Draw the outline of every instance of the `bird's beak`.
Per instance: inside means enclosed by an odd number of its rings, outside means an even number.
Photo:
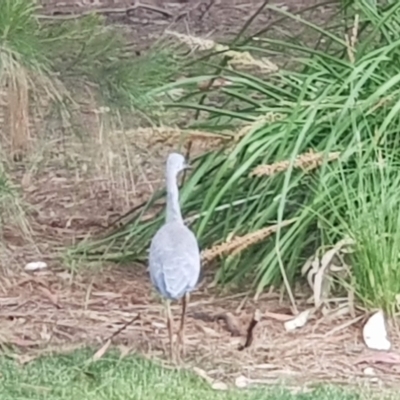
[[[193,168],[193,166],[188,163],[185,163],[185,169],[188,170],[192,170]]]

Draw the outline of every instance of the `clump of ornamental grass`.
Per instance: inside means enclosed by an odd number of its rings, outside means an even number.
[[[208,55],[203,70],[215,72],[184,79],[164,86],[152,92],[157,94],[179,89],[183,96],[163,106],[194,110],[198,118],[189,125],[210,132],[231,130],[233,137],[229,142],[192,160],[195,168],[182,187],[181,198],[183,212],[197,236],[204,252],[256,232],[269,232],[269,227],[276,226],[273,235],[267,235],[233,255],[220,252],[216,278],[219,283],[240,282],[245,278],[252,279],[257,295],[268,285],[285,283],[288,293],[304,262],[320,245],[339,242],[349,232],[358,242],[352,265],[357,294],[368,304],[382,304],[387,309],[394,304],[397,276],[395,270],[396,239],[398,232],[394,194],[397,189],[394,180],[393,189],[389,184],[393,177],[381,180],[363,175],[364,167],[375,165],[377,150],[384,151],[386,161],[399,159],[400,79],[396,61],[400,55],[400,2],[376,6],[373,14],[367,2],[358,2],[357,9],[350,8],[340,16],[344,21],[332,20],[332,26],[321,27],[296,15],[271,6],[267,6],[287,23],[300,23],[314,34],[315,42],[312,46],[298,37],[286,41],[275,39],[267,31],[259,32],[256,37],[239,38],[219,51],[250,52],[254,60],[278,53],[296,68],[290,69],[280,68],[263,73],[241,69],[240,65],[228,65],[226,60],[213,64],[213,55]],[[134,259],[145,260],[150,239],[164,220],[163,210],[158,212],[150,219],[144,218],[165,194],[161,189],[123,225],[100,240],[84,244],[74,251],[96,260],[106,257],[115,261]],[[194,88],[193,83],[214,80],[230,82],[229,86],[211,87],[207,91]],[[357,167],[360,150],[363,155],[363,167]],[[372,244],[374,237],[382,237]],[[286,226],[284,221],[295,221]]]
[[[330,216],[330,220],[325,220],[323,224],[326,243],[330,242],[334,236],[351,237],[355,242],[354,251],[349,255],[351,268],[349,282],[354,292],[367,308],[373,308],[380,307],[393,316],[399,310],[400,276],[400,219],[399,214],[400,200],[398,195],[400,188],[400,178],[398,172],[400,165],[400,156],[375,145],[371,144],[367,151],[356,151],[352,158],[354,162],[347,168],[343,165],[327,174],[316,197],[315,209],[319,212],[323,209],[322,200],[331,212],[325,211],[323,215]]]

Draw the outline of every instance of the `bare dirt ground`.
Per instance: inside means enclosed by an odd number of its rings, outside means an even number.
[[[162,306],[153,295],[143,266],[136,265],[121,267],[105,265],[100,269],[76,273],[65,268],[54,255],[55,249],[73,242],[89,233],[100,230],[124,212],[144,199],[162,183],[161,169],[167,153],[174,147],[174,142],[161,148],[149,138],[147,149],[139,149],[133,142],[124,144],[134,175],[117,179],[109,167],[109,153],[97,158],[94,167],[91,158],[93,153],[79,143],[54,143],[49,151],[42,151],[42,161],[13,167],[13,177],[22,190],[23,200],[33,208],[29,215],[32,228],[32,242],[28,243],[10,227],[4,232],[8,258],[2,261],[4,271],[0,278],[0,343],[17,347],[17,358],[22,364],[45,352],[68,350],[88,343],[101,346],[122,326],[137,315],[137,320],[111,340],[124,354],[137,351],[149,357],[164,358],[167,341],[167,333]],[[193,296],[189,311],[187,331],[187,364],[200,366],[214,379],[226,381],[243,376],[262,383],[271,383],[286,379],[295,386],[325,382],[349,384],[366,383],[376,387],[395,386],[400,374],[399,360],[385,361],[379,354],[368,351],[361,338],[362,319],[345,317],[325,318],[318,316],[301,329],[292,333],[285,332],[282,321],[292,313],[276,293],[264,294],[255,304],[247,293],[221,296],[204,285]],[[243,22],[260,3],[248,1],[174,1],[150,3],[159,9],[136,8],[126,13],[129,2],[77,1],[75,7],[68,1],[44,1],[43,15],[64,18],[71,12],[82,12],[94,6],[109,8],[110,22],[134,25],[134,40],[140,50],[145,49],[177,18],[180,28],[197,35],[229,36],[237,32]],[[254,331],[255,339],[249,348],[240,351],[237,347],[245,341],[246,331],[255,309],[261,310],[261,319]],[[44,271],[24,272],[25,263],[39,259],[47,261],[50,267]],[[300,6],[316,4],[314,0],[274,2],[293,11]],[[157,167],[146,165],[147,151],[157,153],[160,163]],[[92,130],[99,132],[102,126],[101,116],[91,116]],[[398,348],[400,343],[396,330],[391,328],[393,348]],[[267,12],[258,23],[258,29],[272,19]],[[365,367],[374,367],[376,376],[366,376]],[[304,297],[298,296],[299,308],[305,309]],[[112,153],[117,143],[110,141],[107,148]],[[173,311],[178,318],[178,307]],[[238,327],[232,331],[231,323]],[[116,8],[126,8],[118,13]]]

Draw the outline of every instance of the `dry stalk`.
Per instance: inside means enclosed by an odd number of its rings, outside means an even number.
[[[30,139],[29,118],[29,97],[28,93],[29,89],[28,82],[28,78],[25,70],[22,66],[16,65],[12,74],[8,74],[6,81],[7,88],[6,95],[6,100],[8,107],[8,112],[5,117],[8,119],[8,124],[11,140],[11,149],[14,160],[20,160],[28,148]]]
[[[294,168],[299,168],[306,172],[310,171],[317,168],[323,164],[324,160],[324,152],[316,153],[312,150],[297,156],[294,162]],[[259,165],[251,172],[250,176],[272,176],[276,174],[284,171],[288,169],[290,165],[290,159],[282,161],[267,165]],[[338,152],[332,152],[327,155],[327,161],[333,161],[339,159],[340,153]]]
[[[114,338],[122,332],[129,326],[131,325],[140,318],[141,314],[139,313],[135,316],[121,327],[115,332],[106,339],[105,342],[111,341]]]
[[[209,262],[222,255],[229,254],[232,256],[236,255],[245,250],[251,246],[260,242],[264,240],[280,228],[287,226],[293,223],[297,219],[293,219],[289,220],[283,221],[281,222],[283,223],[274,225],[255,231],[243,236],[236,236],[231,240],[212,247],[203,251],[202,254],[202,261]]]
[[[347,51],[350,62],[353,64],[355,63],[355,46],[357,41],[359,25],[359,16],[357,13],[355,16],[354,23],[350,38],[348,34],[345,34],[345,39],[347,47]]]
[[[357,41],[358,36],[359,24],[359,15],[357,14],[356,13],[354,23],[352,31],[352,34],[350,42],[352,47],[354,48]]]

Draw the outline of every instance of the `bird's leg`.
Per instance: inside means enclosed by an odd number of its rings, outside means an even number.
[[[178,335],[179,343],[181,346],[182,354],[185,355],[185,346],[184,339],[185,323],[187,304],[189,303],[190,297],[188,293],[182,298],[182,310],[180,326]]]
[[[167,317],[167,323],[169,339],[169,346],[171,360],[173,357],[173,322],[170,304],[170,300],[166,300],[165,304]]]

